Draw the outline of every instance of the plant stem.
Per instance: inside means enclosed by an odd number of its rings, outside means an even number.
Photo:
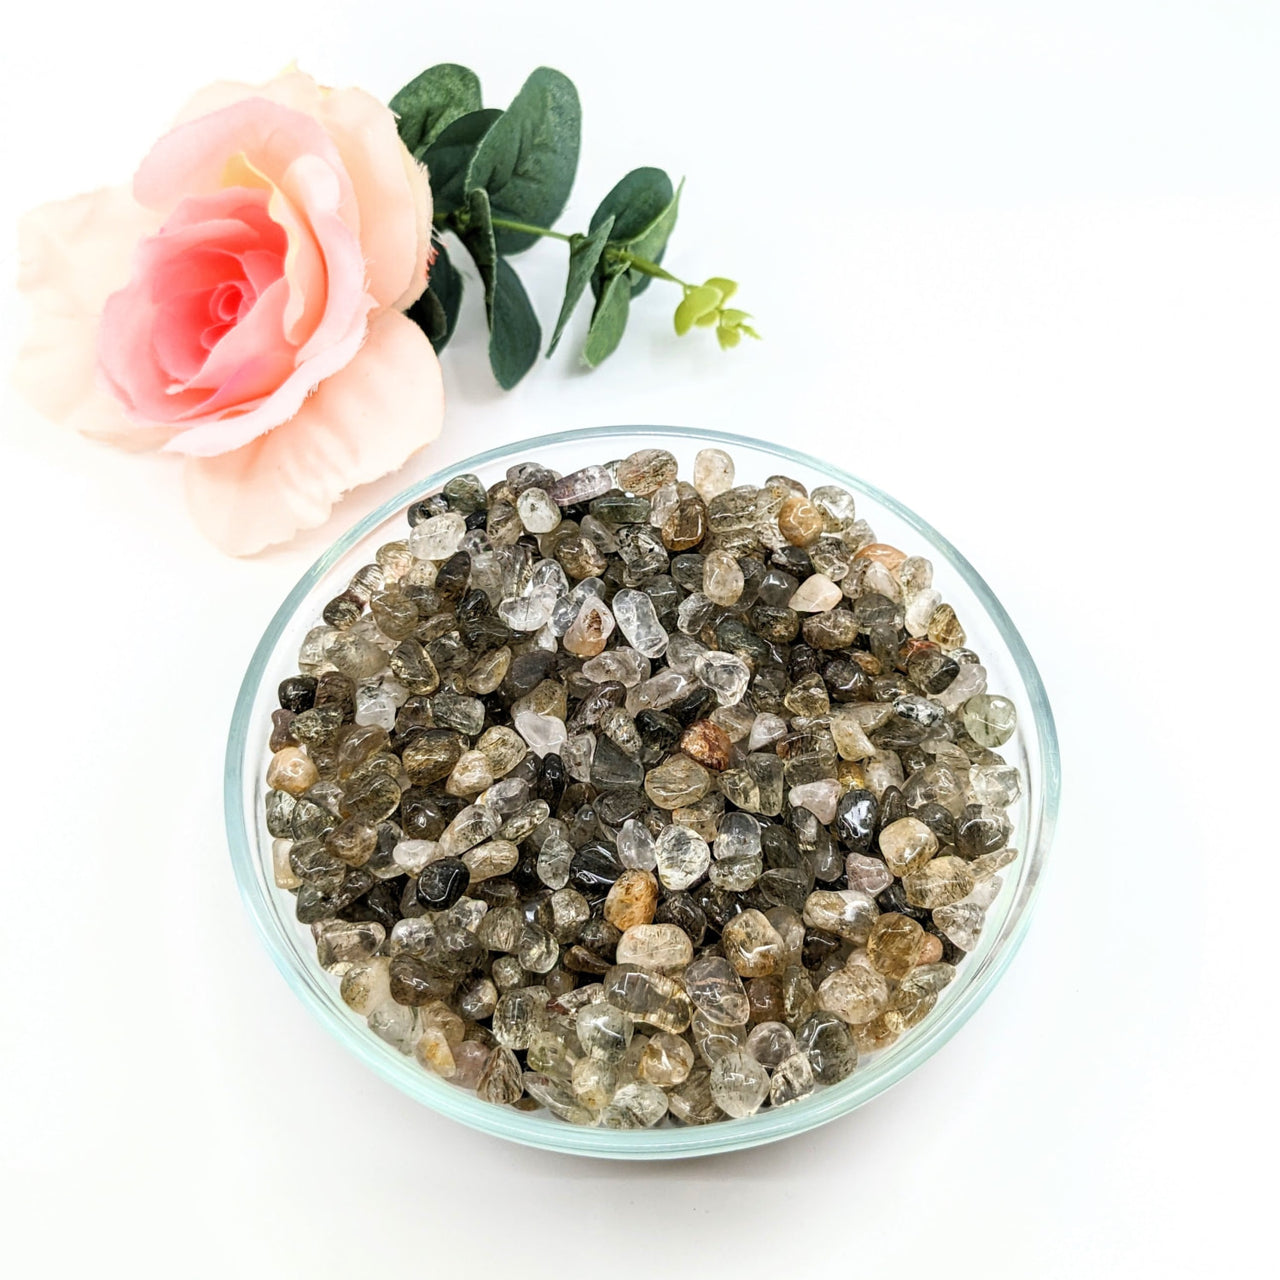
[[[654,262],[622,249],[607,250],[609,256],[646,275],[676,284],[687,290],[693,286],[667,271]]]
[[[572,236],[554,230],[503,218],[493,217],[491,221],[493,227],[503,229],[530,234],[541,237],[549,237],[566,243],[572,241]]]
[[[679,285],[686,290],[694,287],[667,271],[654,262],[624,249],[611,248],[605,251],[608,256],[643,274]],[[504,218],[495,217],[491,219],[492,227],[543,237],[552,238],[569,244],[575,237],[555,230]]]

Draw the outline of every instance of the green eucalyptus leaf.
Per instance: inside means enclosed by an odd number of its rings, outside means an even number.
[[[448,327],[447,317],[441,301],[428,287],[406,312],[406,316],[420,328],[438,353],[447,341],[446,331]]]
[[[660,264],[677,219],[679,202],[683,186],[683,180],[668,204],[640,234],[623,246],[638,256]],[[642,288],[647,286],[651,278],[632,271],[633,281],[633,292],[639,292],[635,287],[636,278],[643,281]]]
[[[688,333],[694,324],[702,322],[709,314],[714,324],[716,313],[723,301],[722,292],[708,284],[696,287],[688,291],[676,310],[674,320],[676,334],[682,336]]]
[[[721,326],[716,329],[717,338],[722,349],[727,350],[734,348],[739,344],[741,336],[737,328]]]
[[[487,192],[482,189],[470,193],[466,206],[466,227],[457,234],[472,258],[480,274],[484,292],[487,321],[491,330],[493,325],[493,307],[498,257]]]
[[[673,190],[670,179],[664,171],[654,168],[640,168],[630,172],[607,194],[593,216],[591,226],[593,230],[603,218],[612,214],[615,220],[610,243],[656,263],[660,263],[677,218],[680,189]],[[633,296],[642,293],[652,278],[633,269],[628,272]],[[598,270],[593,280],[593,288],[598,298],[610,273]]]
[[[428,287],[406,313],[424,332],[437,352],[443,350],[454,332],[461,304],[463,289],[463,279],[451,262],[444,246],[437,241],[435,245],[436,256],[431,268]]]
[[[448,125],[465,114],[477,111],[482,107],[480,83],[474,72],[457,64],[445,63],[429,68],[403,87],[390,101],[390,109],[398,116],[397,129],[406,147],[413,153],[420,147],[429,146]]]
[[[612,217],[614,222],[614,239],[620,243],[627,243],[642,233],[662,212],[671,202],[674,190],[670,178],[663,170],[651,167],[640,167],[626,174],[603,199],[590,220],[590,230],[594,231],[606,218]]]
[[[496,275],[492,297],[489,354],[491,368],[500,386],[505,390],[513,388],[529,370],[537,359],[542,338],[540,325],[521,280],[505,258],[499,257],[496,262]]]
[[[616,349],[626,328],[632,288],[625,272],[614,276],[608,280],[594,310],[584,349],[584,358],[589,367],[595,368]]]
[[[569,320],[587,288],[608,240],[613,224],[613,219],[611,215],[598,225],[587,236],[575,235],[571,238],[566,288],[562,305],[547,352],[548,357],[554,352]]]
[[[489,353],[491,369],[504,390],[514,387],[536,360],[541,344],[541,330],[526,291],[517,274],[498,253],[487,192],[480,187],[469,194],[466,211],[466,227],[458,234],[478,269],[484,289],[486,317],[490,333]]]
[[[434,217],[439,221],[467,204],[465,176],[477,147],[503,114],[498,109],[483,109],[463,115],[445,127],[429,146],[418,148],[415,154],[428,168],[433,197]]]
[[[549,228],[560,215],[569,196],[576,173],[580,143],[581,111],[577,92],[571,81],[560,72],[542,66],[532,73],[499,121],[488,131],[478,145],[468,168],[465,183],[467,191],[482,188],[488,191],[494,216]],[[499,228],[497,238],[499,251],[505,254],[520,252],[538,241],[538,235]]]

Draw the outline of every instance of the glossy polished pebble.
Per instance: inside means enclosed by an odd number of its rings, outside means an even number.
[[[879,835],[879,848],[888,869],[895,875],[905,875],[920,868],[935,854],[939,847],[937,837],[931,829],[916,817],[904,817],[882,829]]]
[[[684,890],[701,878],[710,866],[711,854],[706,841],[687,826],[671,825],[664,828],[657,838],[655,851],[657,874],[662,885],[669,890]]]
[[[470,868],[460,858],[444,857],[429,863],[419,875],[417,883],[417,899],[422,906],[430,910],[442,911],[454,905],[462,896],[469,886],[471,878]]]
[[[737,559],[728,552],[717,550],[711,552],[704,561],[702,590],[705,597],[716,605],[734,605],[741,597],[745,583],[743,571]]]
[[[807,1019],[797,1031],[797,1041],[807,1058],[816,1081],[826,1085],[836,1084],[851,1074],[858,1064],[858,1048],[847,1026],[831,1013],[819,1012]]]
[[[285,747],[273,754],[266,775],[267,787],[300,797],[319,781],[319,773],[314,763],[304,750],[298,747]]]
[[[952,905],[969,896],[976,884],[970,866],[962,859],[954,856],[940,856],[929,861],[916,871],[903,877],[902,883],[907,901],[912,906],[930,909]]]
[[[597,1001],[584,1006],[577,1011],[574,1027],[580,1047],[592,1057],[607,1062],[615,1062],[622,1058],[634,1035],[634,1022],[628,1014],[605,1001]]]
[[[522,492],[517,499],[516,507],[522,523],[528,532],[538,534],[549,533],[560,524],[562,517],[560,509],[542,488],[530,487]]]
[[[726,1053],[711,1068],[711,1095],[717,1106],[732,1118],[741,1118],[755,1114],[768,1096],[770,1081],[766,1069],[743,1049]]]
[[[747,1037],[745,1045],[746,1052],[769,1070],[775,1069],[783,1061],[799,1050],[793,1032],[779,1021],[762,1021],[753,1026]]]
[[[668,1109],[667,1095],[663,1089],[644,1081],[634,1081],[620,1087],[600,1114],[599,1121],[600,1127],[612,1129],[632,1129],[651,1128],[662,1120]]]
[[[644,497],[650,496],[663,486],[675,482],[678,466],[676,459],[669,451],[658,448],[644,448],[630,455],[619,464],[617,470],[617,483],[623,490]]]
[[[971,698],[964,704],[963,713],[964,726],[974,741],[987,748],[995,748],[1004,745],[1012,736],[1016,729],[1017,719],[1016,709],[1009,699],[995,695],[981,694]]]
[[[854,943],[865,943],[876,920],[880,913],[873,896],[856,889],[839,890],[819,890],[812,893],[805,900],[803,914],[804,923]]]
[[[737,655],[713,650],[699,655],[694,661],[694,677],[715,695],[717,702],[724,706],[736,705],[746,692],[751,680],[751,669],[743,659]]]
[[[659,622],[652,598],[644,591],[624,589],[615,594],[612,601],[612,610],[618,626],[633,649],[638,653],[651,659],[661,656],[666,650],[669,638],[667,632]]]
[[[846,878],[851,888],[874,897],[894,882],[894,877],[883,860],[858,853],[850,853],[845,860],[845,868]]]
[[[800,613],[819,613],[833,609],[842,601],[843,595],[841,588],[829,578],[820,574],[814,574],[803,581],[788,602],[789,608]]]
[[[793,546],[803,547],[815,542],[826,526],[823,515],[805,496],[794,495],[783,502],[778,512],[778,525],[780,533]]]
[[[726,958],[739,975],[746,977],[766,976],[778,971],[784,964],[786,950],[781,936],[763,913],[755,909],[748,909],[735,916],[726,924],[722,934],[722,943]]]
[[[694,462],[692,484],[705,503],[710,501],[733,487],[735,467],[732,457],[722,449],[708,448],[698,451]]]
[[[672,1033],[681,1032],[688,1028],[693,1012],[692,1005],[683,987],[674,979],[629,965],[614,965],[604,976],[605,995],[610,1002],[628,1012],[636,1019]]]
[[[693,947],[689,936],[676,924],[637,924],[624,932],[616,946],[616,962],[669,973],[683,971],[693,958]]]
[[[732,741],[728,732],[720,725],[710,720],[699,720],[685,730],[678,744],[682,753],[709,770],[720,772],[728,768],[732,758]]]
[[[770,1102],[773,1107],[780,1107],[799,1101],[812,1093],[816,1086],[815,1074],[807,1053],[797,1051],[779,1063],[772,1073],[770,1081]]]
[[[823,980],[815,994],[815,1002],[818,1009],[835,1015],[847,1024],[856,1025],[869,1021],[885,1008],[889,999],[889,987],[884,977],[869,965],[853,964],[836,970]]]
[[[605,919],[625,934],[628,930],[652,923],[659,899],[659,884],[654,875],[647,869],[628,869],[621,874],[608,891],[604,902],[603,913]]]
[[[711,790],[713,779],[706,768],[684,755],[676,755],[647,774],[644,781],[644,788],[651,801],[661,809],[670,810],[691,805],[702,799]]]
[[[710,955],[697,959],[688,965],[682,977],[684,985],[696,1009],[712,1022],[721,1025],[742,1025],[747,1023],[751,1012],[749,998],[738,973],[729,961],[720,956]]]
[[[635,819],[626,819],[617,838],[618,855],[622,866],[630,869],[651,870],[657,867],[656,842],[651,832],[643,825]]]
[[[871,964],[878,972],[891,979],[902,980],[918,961],[923,941],[923,929],[917,921],[899,913],[887,913],[878,917],[870,932],[867,942],[867,955]]]
[[[649,1038],[637,1063],[636,1072],[639,1079],[666,1089],[682,1083],[687,1079],[695,1061],[695,1053],[687,1041],[681,1037],[665,1032],[659,1032]]]

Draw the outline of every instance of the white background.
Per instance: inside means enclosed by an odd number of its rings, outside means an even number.
[[[171,461],[124,456],[51,427],[9,396],[3,407],[3,852],[0,1267],[12,1276],[661,1275],[1215,1276],[1274,1252],[1275,783],[1277,354],[1280,337],[1280,10],[1263,0],[1033,3],[488,3],[29,4],[7,17],[2,66],[4,276],[13,279],[12,219],[23,206],[126,177],[191,89],[214,77],[265,78],[295,57],[320,78],[389,94],[430,62],[472,64],[499,105],[539,61],[569,72],[585,102],[584,160],[564,226],[578,227],[622,171],[648,162],[690,179],[668,262],[684,275],[732,274],[767,340],[725,357],[704,333],[676,342],[660,284],[642,298],[618,356],[586,376],[566,349],[508,396],[489,381],[474,298],[444,365],[451,404],[443,437],[396,478],[351,495],[326,528],[248,563],[221,558],[187,526]],[[285,989],[251,932],[233,886],[220,817],[220,764],[234,692],[253,645],[277,602],[331,537],[414,476],[521,435],[610,421],[686,423],[777,437],[838,461],[897,495],[956,540],[1003,598],[1037,658],[1060,720],[1065,776],[1063,815],[1036,926],[1002,985],[955,1040],[904,1084],[851,1117],[787,1143],[711,1160],[642,1167],[542,1155],[472,1134],[410,1103],[345,1056]],[[520,264],[546,322],[557,308],[563,250],[547,244]],[[4,354],[11,359],[21,309],[6,291]]]

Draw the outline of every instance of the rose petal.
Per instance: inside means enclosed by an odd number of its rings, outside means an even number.
[[[321,249],[305,214],[279,184],[252,168],[241,154],[228,165],[227,178],[256,185],[267,194],[269,214],[282,234],[285,250],[283,254],[283,271],[290,283],[290,299],[284,315],[285,336],[292,345],[299,346],[313,334],[324,313],[326,292],[325,265]],[[349,235],[356,239],[356,233],[348,228]]]
[[[343,187],[340,178],[327,164],[311,155],[302,155],[293,162],[280,179],[279,187],[296,207],[305,211],[313,237],[323,257],[326,286],[324,311],[319,323],[299,351],[299,361],[306,361],[351,330],[353,324],[361,322],[375,302],[367,293],[365,286],[365,267],[359,240],[342,215],[341,204]],[[286,277],[292,265],[286,262]]]
[[[406,151],[402,155],[402,160],[414,199],[416,220],[418,228],[417,254],[409,286],[393,305],[396,310],[406,310],[415,302],[425,289],[430,277],[430,266],[437,254],[432,242],[433,205],[428,171]]]
[[[176,383],[184,383],[197,374],[209,355],[203,337],[211,324],[210,291],[193,290],[168,297],[161,302],[156,314],[157,321],[152,330],[152,348],[158,367]]]
[[[179,115],[179,123],[192,120],[250,97],[262,97],[320,119],[333,138],[365,209],[375,209],[378,216],[361,218],[360,236],[368,268],[368,289],[380,305],[404,310],[416,300],[427,283],[432,213],[431,191],[426,172],[399,142],[393,115],[373,97],[360,89],[323,90],[311,76],[292,70],[261,86],[232,82],[213,83],[194,96]],[[399,161],[399,173],[391,157]]]
[[[179,126],[157,142],[139,166],[133,182],[134,197],[144,206],[165,214],[192,196],[211,195],[238,183],[228,182],[228,159],[240,156],[248,166],[274,183],[300,154],[315,156],[331,169],[340,185],[340,205],[356,221],[348,223],[357,229],[356,197],[336,146],[317,119],[255,96]]]
[[[282,259],[278,254],[261,250],[253,250],[242,254],[241,259],[242,267],[255,295],[259,295],[282,274]]]
[[[324,94],[320,100],[321,118],[334,138],[364,208],[377,213],[361,219],[360,237],[365,257],[369,291],[381,305],[403,310],[419,297],[426,283],[426,256],[429,250],[432,207],[429,182],[425,171],[399,143],[394,116],[386,107],[361,89],[343,89]]]
[[[201,404],[198,420],[203,421],[225,409],[234,410],[237,406],[258,404],[291,375],[295,368],[295,353],[281,341],[282,319],[288,295],[288,284],[282,279],[272,283],[249,311],[206,356],[201,369],[188,383],[191,388],[203,390],[209,395]],[[228,385],[242,367],[257,356],[269,357],[278,371],[274,379],[250,392],[229,393]]]
[[[335,503],[347,490],[385,475],[439,435],[443,413],[443,391],[438,359],[421,330],[400,313],[384,312],[372,322],[367,341],[349,366],[326,380],[291,420],[232,453],[188,460],[185,473],[189,507],[198,526],[219,547],[230,554],[248,555],[324,522]]]
[[[162,224],[162,231],[167,235],[194,228],[201,228],[212,222],[239,222],[245,227],[242,235],[245,247],[257,244],[274,253],[282,253],[286,244],[284,231],[273,222],[268,209],[269,183],[256,180],[236,185],[228,185],[214,193],[189,197],[180,201]]]
[[[358,328],[280,381],[280,385],[248,412],[220,417],[216,414],[171,437],[162,447],[167,451],[197,457],[208,457],[239,450],[252,441],[282,428],[277,425],[298,413],[313,390],[348,365],[360,349],[365,337],[364,328]],[[242,400],[240,392],[247,384],[237,375],[236,383],[222,386],[210,403]]]
[[[132,251],[139,240],[157,230],[159,219],[136,203],[127,188],[103,189],[31,210],[19,221],[19,289],[29,297],[32,312],[30,329],[19,354],[12,378],[17,389],[45,416],[87,434],[134,448],[152,448],[173,434],[170,428],[140,429],[128,420],[120,404],[97,379],[97,334],[105,299],[128,280]]]

